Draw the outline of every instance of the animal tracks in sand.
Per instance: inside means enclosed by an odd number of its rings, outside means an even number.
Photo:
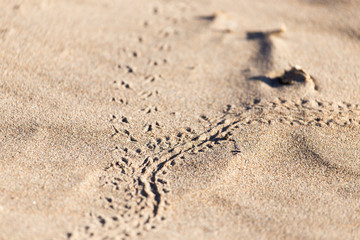
[[[104,213],[98,214],[92,213],[90,224],[83,227],[82,231],[75,233],[79,236],[90,236],[97,234],[104,237],[113,233],[124,238],[143,235],[145,231],[155,228],[161,221],[165,220],[165,213],[170,204],[166,196],[172,192],[168,184],[167,174],[173,166],[183,161],[186,154],[199,154],[221,148],[222,142],[233,142],[234,146],[233,154],[241,154],[241,149],[231,136],[243,126],[252,125],[261,125],[283,124],[291,126],[313,126],[325,128],[335,125],[347,128],[360,128],[360,105],[356,105],[345,102],[338,104],[323,101],[302,99],[294,100],[276,99],[263,103],[259,99],[239,107],[225,106],[223,114],[216,119],[208,119],[208,128],[203,132],[197,133],[189,127],[179,131],[153,134],[153,130],[147,131],[141,135],[139,142],[130,140],[123,149],[119,142],[112,151],[114,161],[104,169],[104,173],[99,179],[103,194],[99,198],[104,207]],[[125,138],[131,136],[131,131],[126,129],[127,122],[116,127],[116,132],[125,132]],[[161,130],[160,124],[149,124],[148,129],[157,128]],[[148,148],[144,155],[141,148]],[[107,231],[101,231],[104,227]]]
[[[234,147],[232,151],[234,155],[241,154],[241,148],[232,136],[244,126],[251,125],[262,125],[283,124],[291,126],[311,126],[326,128],[336,125],[346,128],[360,128],[360,105],[343,102],[336,103],[308,98],[295,98],[291,99],[275,98],[271,101],[265,101],[257,99],[239,106],[225,105],[223,111],[214,119],[202,114],[198,116],[199,121],[192,126],[181,127],[177,129],[164,126],[163,120],[159,118],[157,114],[161,114],[171,120],[176,122],[173,112],[160,106],[164,98],[158,84],[165,84],[167,79],[159,73],[158,67],[167,63],[166,56],[172,49],[168,38],[175,37],[180,33],[175,27],[163,29],[155,29],[158,35],[154,37],[152,45],[157,51],[156,59],[146,59],[146,68],[136,62],[141,60],[138,51],[129,49],[132,65],[118,64],[123,79],[113,81],[109,86],[113,88],[114,96],[110,97],[114,108],[109,120],[113,127],[109,136],[114,144],[109,149],[112,155],[112,162],[105,167],[99,178],[99,186],[98,203],[102,210],[89,212],[89,223],[82,226],[67,235],[70,239],[109,238],[114,236],[118,239],[129,239],[143,236],[145,232],[158,227],[160,223],[166,219],[166,212],[171,203],[167,197],[171,192],[167,175],[171,168],[184,160],[187,154],[197,155],[221,148],[224,142],[231,143]],[[248,32],[247,36],[248,40],[259,40],[259,52],[255,60],[259,63],[258,67],[268,72],[273,70],[275,58],[273,54],[273,44],[271,37],[283,33],[285,29],[281,28],[277,30],[266,32]],[[316,91],[318,87],[316,80],[301,68],[294,67],[280,75],[275,76],[280,84],[286,85],[311,84]],[[230,20],[221,11],[207,20],[215,20],[214,28],[227,28]],[[147,29],[155,27],[145,20],[143,27]],[[161,11],[154,9],[154,15],[161,17]],[[146,44],[143,36],[139,38],[139,44]],[[202,125],[204,130],[199,131],[195,125]],[[167,18],[169,22],[174,23],[174,18]]]

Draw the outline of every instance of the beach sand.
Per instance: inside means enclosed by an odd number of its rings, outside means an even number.
[[[66,0],[61,1],[43,0],[15,1],[1,0],[0,13],[0,239],[360,239],[360,2],[350,0],[226,1]]]

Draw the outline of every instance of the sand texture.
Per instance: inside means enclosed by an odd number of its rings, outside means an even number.
[[[300,0],[277,1],[223,0],[176,1],[120,0],[0,0],[0,239],[77,239],[287,239],[360,239],[360,2],[355,0]]]

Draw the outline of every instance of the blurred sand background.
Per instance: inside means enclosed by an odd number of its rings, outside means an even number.
[[[286,1],[212,0],[185,1],[75,0],[0,0],[0,239],[360,239],[360,2],[348,0],[290,0]],[[296,65],[300,66],[306,81],[297,81],[296,75],[285,78],[284,72]],[[284,79],[292,84],[281,84]]]

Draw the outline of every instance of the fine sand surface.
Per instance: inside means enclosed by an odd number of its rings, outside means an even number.
[[[120,0],[0,0],[0,239],[276,239],[360,239],[360,2],[348,0],[299,0],[277,1],[223,0],[176,1]]]

